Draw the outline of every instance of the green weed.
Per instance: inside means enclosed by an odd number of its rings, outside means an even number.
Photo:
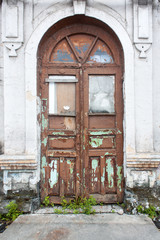
[[[46,205],[45,206],[45,207],[52,206],[53,208],[54,204],[50,202],[50,200],[49,196],[46,196],[43,202],[42,201],[43,205],[40,206]]]
[[[117,201],[117,205],[123,208],[124,210],[125,206],[126,208],[125,203],[121,203],[121,204],[118,202]]]
[[[63,214],[63,211],[60,209],[54,209],[54,213],[59,214]]]
[[[82,212],[83,213],[88,215],[91,214],[95,214],[95,210],[91,208],[93,207],[92,206],[97,204],[95,198],[94,200],[93,196],[88,197],[90,198],[83,197],[85,198],[81,197],[78,197],[74,199],[69,201],[69,203],[63,196],[61,200],[62,210],[56,209],[53,211],[58,214],[64,213],[65,209],[67,212],[67,209],[73,210],[73,214],[79,214],[80,212],[80,208]]]
[[[73,214],[79,214],[81,212],[79,210],[75,209],[74,211],[73,209]]]
[[[5,208],[9,211],[5,214],[1,214],[0,217],[0,219],[6,221],[14,221],[17,217],[23,213],[24,212],[19,211],[18,209],[18,205],[13,201],[11,201]]]
[[[142,205],[138,205],[137,208],[136,207],[138,213],[147,214],[151,219],[156,218],[159,214],[160,216],[160,211],[156,209],[157,208],[151,205],[150,204],[148,208],[143,207]]]

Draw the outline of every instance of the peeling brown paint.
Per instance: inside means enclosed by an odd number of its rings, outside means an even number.
[[[39,95],[41,98],[41,103],[42,139],[41,149],[42,161],[41,168],[42,166],[42,196],[49,195],[51,200],[57,203],[61,203],[61,197],[64,196],[70,199],[76,196],[93,194],[99,201],[109,202],[114,202],[121,198],[123,194],[122,184],[123,174],[121,168],[123,164],[123,115],[122,78],[123,55],[121,46],[114,34],[95,25],[76,24],[53,32],[48,38],[44,38],[44,40],[39,51],[39,57],[42,71],[40,77]],[[49,83],[45,83],[44,79],[51,75],[67,76],[77,76],[76,88],[73,101],[75,101],[76,109],[76,113],[72,115],[66,112],[55,114],[49,114],[48,103]],[[116,109],[115,113],[97,112],[99,113],[89,113],[89,75],[114,75],[116,83],[115,88]],[[99,51],[101,60],[103,57],[101,53],[104,52],[107,58],[103,61],[99,61],[95,60],[95,52]],[[64,98],[65,91],[60,91],[58,97],[59,100]],[[69,97],[73,97],[71,92]]]

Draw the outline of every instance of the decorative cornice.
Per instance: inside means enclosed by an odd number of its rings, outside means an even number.
[[[11,156],[5,155],[1,155],[0,158],[0,170],[20,170],[18,169],[24,170],[28,169],[32,170],[33,169],[37,169],[37,164],[36,160],[34,156],[27,155]]]
[[[148,169],[148,170],[153,168],[157,168],[160,167],[160,161],[149,161],[151,162],[147,161],[143,161],[129,162],[127,160],[127,168],[135,168],[146,169],[144,170]]]

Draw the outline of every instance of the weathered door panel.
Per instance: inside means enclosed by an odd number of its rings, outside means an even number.
[[[84,141],[84,153],[83,155],[85,160],[84,165],[85,179],[84,190],[87,194],[91,194],[95,196],[98,201],[104,201],[109,202],[111,197],[107,194],[117,194],[116,198],[118,201],[122,199],[123,195],[122,186],[122,162],[123,153],[122,134],[123,130],[122,119],[123,113],[122,104],[122,96],[121,69],[115,69],[111,71],[108,69],[100,69],[88,69],[84,71]],[[99,78],[102,83],[102,89],[98,89],[98,87],[96,87],[93,93],[93,98],[95,98],[96,104],[92,103],[89,94],[90,90],[89,81],[90,76],[96,76],[97,80]],[[112,88],[109,88],[109,94],[108,89],[104,89],[105,79],[107,85],[108,79],[115,82]],[[92,120],[94,116],[94,124],[91,124],[90,118]],[[105,102],[104,107],[102,106],[104,100]],[[99,98],[102,100],[98,103]],[[92,105],[92,113],[90,109]],[[113,95],[111,92],[112,89]],[[111,106],[108,104],[111,103]]]
[[[75,93],[73,90],[73,83],[67,82],[68,85],[63,85],[66,83],[58,83],[56,87],[56,94],[54,93],[56,97],[56,109],[57,110],[53,109],[52,100],[55,105],[55,99],[51,99],[54,98],[48,95],[52,93],[49,88],[52,83],[48,82],[42,82],[42,88],[44,89],[41,94],[42,94],[42,143],[41,147],[42,163],[42,177],[43,181],[42,188],[42,197],[46,195],[50,196],[52,201],[60,204],[62,196],[73,197],[80,194],[80,185],[78,176],[80,176],[80,163],[79,161],[80,149],[79,134],[80,136],[79,117],[79,82],[75,82]],[[79,74],[77,70],[71,70],[68,75],[73,75],[78,79]],[[49,69],[43,77],[44,81],[53,73]],[[66,97],[65,86],[69,87],[68,84],[71,91],[67,93],[68,95]],[[58,75],[60,71],[53,69],[54,74]],[[65,100],[69,101],[65,105]],[[68,110],[68,104],[70,108],[68,112]],[[52,113],[52,111],[56,111],[56,113]],[[66,75],[67,77],[67,70]]]
[[[42,68],[39,87],[42,105],[41,114],[41,121],[42,125],[41,130],[41,196],[43,200],[46,195],[50,195],[50,200],[56,203],[60,203],[62,195],[69,199],[81,195],[93,195],[97,201],[109,203],[122,201],[123,197],[123,129],[122,125],[123,117],[122,74],[121,62],[116,42],[109,37],[108,33],[97,27],[78,25],[73,27],[65,29],[56,34],[50,39],[46,45],[46,53],[42,58]]]

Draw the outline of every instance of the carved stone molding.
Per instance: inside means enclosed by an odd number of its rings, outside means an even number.
[[[151,5],[148,1],[141,1],[141,5],[137,0],[135,0],[134,3],[133,9],[134,19],[134,42],[137,43],[143,43],[143,42],[147,43],[151,43],[152,41],[152,3]],[[143,5],[142,3],[143,2]],[[147,4],[144,4],[145,3]]]
[[[20,43],[15,42],[13,43],[5,43],[6,48],[10,49],[9,50],[9,57],[17,57],[17,53],[16,50],[18,50],[22,45],[21,41]]]
[[[2,22],[2,42],[7,43],[18,43],[23,42],[23,17],[24,5],[23,1],[9,0],[3,0],[2,5],[2,17],[3,21]],[[15,55],[15,52],[14,53]]]
[[[152,41],[152,5],[150,1],[148,0],[134,0],[133,12],[134,18],[134,43],[137,50],[140,51],[139,58],[144,58],[144,60],[147,56],[146,51],[151,47]]]
[[[9,48],[8,54],[9,52],[9,57],[17,57],[17,55],[16,51],[22,46],[23,40],[23,17],[24,5],[23,1],[11,0],[3,0],[2,5],[2,20],[3,18],[2,25],[2,41],[6,47],[8,50]]]
[[[73,0],[73,7],[75,16],[77,14],[85,14],[86,10],[86,0]]]
[[[146,44],[148,43],[136,43],[135,46],[136,47],[139,52],[140,50],[139,58],[145,58],[143,59],[147,58],[146,50],[147,52],[151,46],[151,43]]]

